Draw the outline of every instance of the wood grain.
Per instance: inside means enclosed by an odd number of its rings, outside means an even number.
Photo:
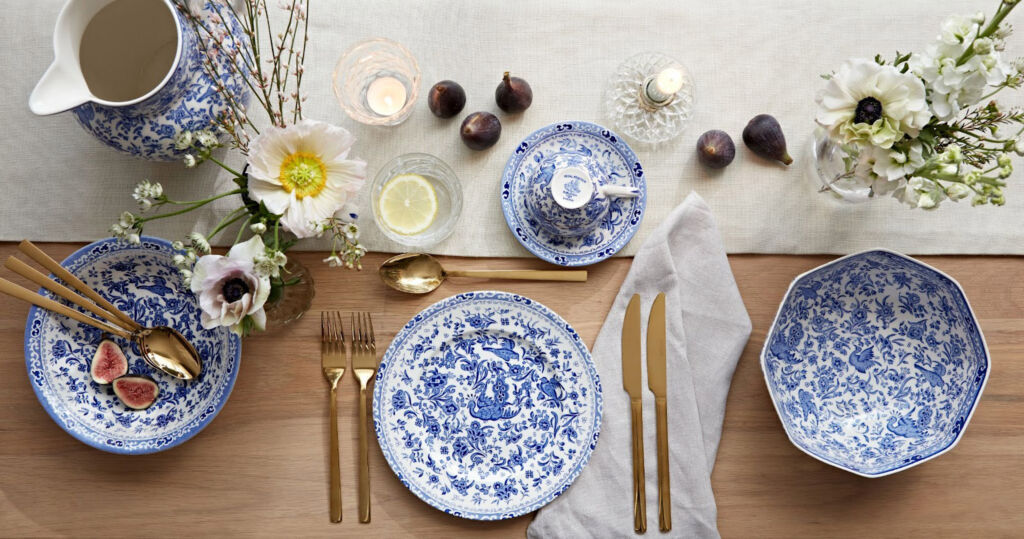
[[[0,296],[0,438],[0,536],[147,534],[153,536],[208,535],[416,537],[522,537],[532,516],[494,523],[472,522],[448,516],[424,504],[397,481],[375,445],[371,447],[373,523],[363,526],[356,521],[356,379],[343,378],[340,404],[345,522],[333,526],[328,520],[326,384],[319,369],[319,317],[307,317],[278,333],[245,341],[242,366],[231,398],[214,423],[188,443],[162,454],[128,457],[104,453],[77,442],[50,420],[37,401],[25,376],[22,335],[28,306]],[[958,448],[934,461],[885,479],[864,479],[823,464],[801,453],[788,442],[769,400],[757,359],[765,334],[791,278],[833,257],[799,256],[733,256],[730,260],[755,328],[733,380],[713,484],[719,508],[719,526],[723,537],[992,537],[1020,535],[1024,529],[1024,282],[1024,258],[923,257],[961,282],[978,315],[992,353],[993,370],[980,405]],[[335,271],[319,263],[322,253],[298,254],[312,270],[318,286],[313,309],[372,310],[380,342],[386,344],[399,327],[420,309],[450,294],[477,289],[501,289],[531,296],[560,313],[592,344],[628,267],[630,259],[613,259],[591,268],[587,284],[512,282],[454,279],[429,296],[407,296],[382,287],[374,272],[383,255],[369,255],[364,272]],[[447,267],[469,269],[546,268],[539,260],[443,259]],[[69,254],[76,245],[48,244],[43,247],[58,259]],[[13,244],[0,244],[0,258],[15,252]]]

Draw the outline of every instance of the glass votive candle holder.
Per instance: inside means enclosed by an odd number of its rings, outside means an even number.
[[[342,54],[334,69],[332,86],[336,97],[342,109],[353,119],[363,124],[389,126],[398,125],[408,118],[418,97],[421,75],[419,66],[409,50],[397,42],[384,38],[373,38],[355,44]]]
[[[374,220],[384,235],[398,244],[412,248],[423,248],[439,243],[452,234],[461,214],[463,200],[461,183],[454,171],[448,164],[433,155],[422,153],[410,153],[398,156],[382,167],[375,177],[371,186],[371,203]],[[393,215],[397,211],[401,211],[402,206],[408,207],[408,211],[417,212],[415,221],[423,223],[422,229],[410,234],[388,221],[408,221],[401,215]],[[387,207],[382,207],[382,196],[391,181],[401,181],[407,184],[394,196],[408,196],[414,200],[405,201],[392,199],[387,202]],[[426,219],[419,219],[423,214],[423,207],[434,207],[433,213],[426,225]],[[433,200],[433,204],[423,204],[421,195],[426,191]]]

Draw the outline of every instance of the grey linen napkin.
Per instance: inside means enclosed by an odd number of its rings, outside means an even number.
[[[667,535],[675,537],[718,537],[715,504],[710,479],[720,439],[726,400],[735,366],[751,332],[751,324],[736,285],[710,209],[699,195],[691,193],[644,243],[637,255],[597,338],[592,353],[603,387],[604,412],[599,440],[587,467],[567,491],[541,510],[528,529],[529,538],[634,537],[631,470],[631,426],[629,397],[622,387],[621,334],[624,312],[633,293],[642,297],[643,343],[651,304],[659,291],[667,294],[667,387],[673,529]],[[658,526],[656,437],[654,397],[647,389],[645,355],[643,410],[648,534],[659,535]]]

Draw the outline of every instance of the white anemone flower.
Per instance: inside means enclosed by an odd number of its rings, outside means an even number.
[[[201,325],[208,329],[220,326],[227,326],[237,333],[243,333],[246,318],[250,319],[254,328],[261,330],[265,327],[266,317],[264,305],[269,296],[271,288],[270,276],[256,271],[254,260],[258,257],[265,256],[266,248],[260,236],[254,236],[245,242],[234,245],[226,256],[206,255],[198,259],[190,275],[182,275],[189,279],[190,289],[198,296],[201,309]]]
[[[347,158],[355,137],[343,128],[312,120],[303,120],[289,127],[267,129],[251,144],[249,152],[249,189],[253,199],[264,203],[271,212],[281,215],[281,224],[298,238],[314,237],[319,233],[322,222],[332,217],[364,184],[367,164],[363,161]]]
[[[864,59],[856,59],[845,62],[830,79],[816,101],[821,105],[816,119],[819,124],[828,129],[832,137],[843,143],[865,143],[882,148],[889,148],[907,134],[914,138],[932,117],[925,96],[925,88],[920,79],[912,74],[899,72],[895,67]]]

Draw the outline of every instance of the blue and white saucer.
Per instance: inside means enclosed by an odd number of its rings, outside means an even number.
[[[30,382],[42,406],[60,427],[83,443],[112,453],[141,454],[162,451],[183,443],[209,424],[225,404],[234,384],[240,361],[241,339],[223,327],[212,330],[202,329],[197,299],[182,283],[172,259],[174,252],[170,244],[162,239],[144,237],[138,246],[107,239],[91,244],[73,254],[61,264],[117,307],[145,326],[170,326],[180,331],[201,355],[203,372],[193,381],[184,381],[152,369],[145,361],[135,346],[120,338],[113,337],[128,358],[129,373],[150,376],[159,386],[159,398],[149,409],[138,411],[129,409],[116,398],[110,386],[95,383],[90,376],[89,364],[102,337],[100,330],[36,307],[29,311],[25,333],[25,357]],[[63,301],[44,291],[46,297]]]
[[[586,266],[613,256],[628,243],[639,228],[646,205],[646,184],[642,168],[636,155],[620,137],[602,126],[587,122],[565,122],[547,126],[532,133],[518,146],[506,165],[502,179],[501,203],[507,224],[520,243],[533,254],[546,261],[563,266]],[[588,155],[603,172],[602,183],[638,188],[641,194],[637,198],[614,198],[607,214],[596,229],[586,234],[572,237],[557,234],[547,231],[527,207],[527,195],[543,161],[551,156],[567,152]]]
[[[492,520],[516,517],[539,509],[566,490],[586,465],[598,439],[602,410],[601,384],[585,344],[573,328],[553,311],[528,298],[503,292],[481,291],[452,296],[427,308],[405,325],[389,346],[378,369],[373,396],[374,427],[385,458],[402,483],[425,502],[447,513],[469,519]]]

